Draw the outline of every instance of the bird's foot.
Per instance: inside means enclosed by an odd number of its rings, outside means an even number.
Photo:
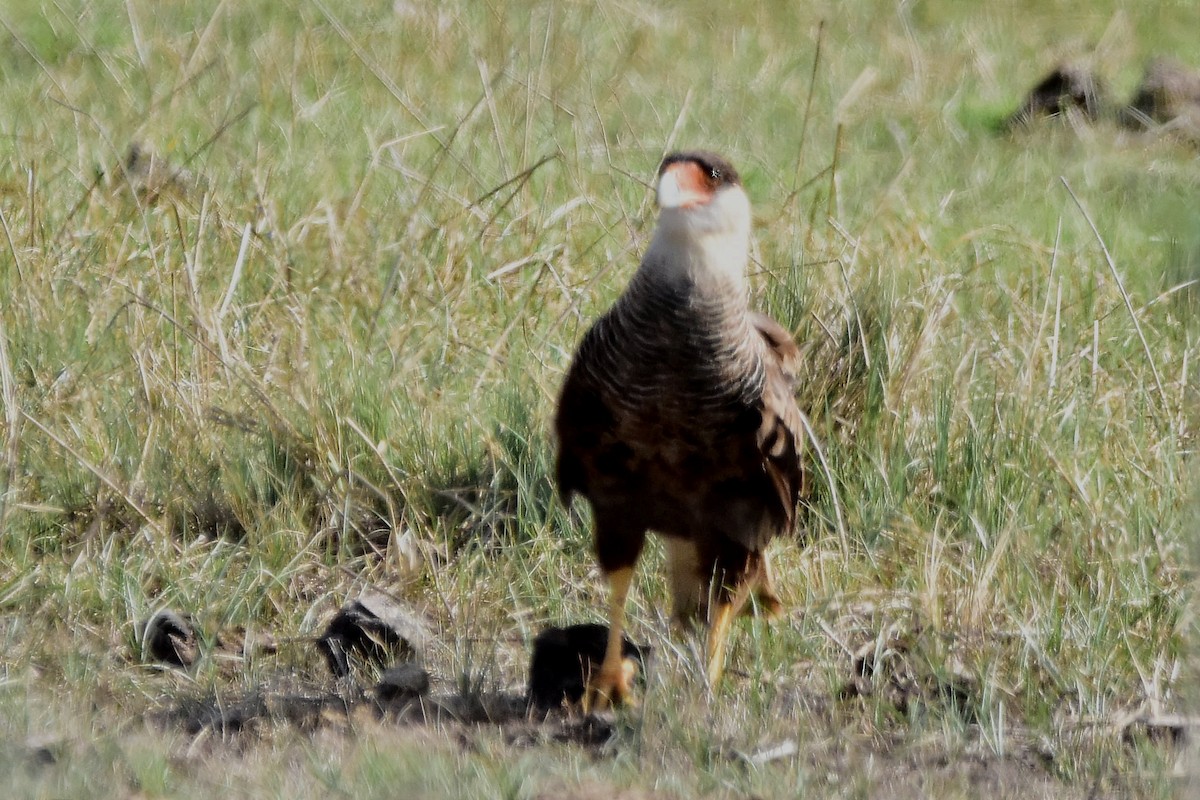
[[[625,658],[614,667],[603,665],[588,681],[582,701],[582,709],[585,714],[593,713],[620,706],[633,707],[637,705],[632,690],[632,685],[638,669],[634,659]]]

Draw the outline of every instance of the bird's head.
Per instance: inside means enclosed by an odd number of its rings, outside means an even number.
[[[751,215],[749,201],[736,170],[721,156],[705,151],[690,151],[670,154],[663,160],[658,173],[656,197],[660,212],[656,233],[646,260],[664,275],[687,275],[694,281],[710,276],[742,283],[748,255]]]
[[[690,151],[670,154],[663,161],[659,169],[657,187],[657,202],[661,211],[660,224],[683,224],[695,234],[749,233],[750,223],[749,201],[736,170],[721,156],[707,151]]]

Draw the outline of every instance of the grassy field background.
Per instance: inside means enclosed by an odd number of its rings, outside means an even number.
[[[1186,711],[1196,675],[1188,592],[1197,515],[1191,496],[1197,403],[1200,176],[1195,148],[1174,139],[1058,120],[1000,135],[997,124],[1059,58],[1086,58],[1126,98],[1152,55],[1195,59],[1195,13],[1189,2],[771,2],[735,8],[717,2],[146,2],[20,4],[0,10],[0,408],[0,773],[19,796],[534,797],[1066,797],[1167,796],[1188,783],[1188,758],[1124,721],[1141,713]],[[426,610],[439,634],[430,662],[438,691],[520,690],[530,640],[543,625],[603,618],[586,514],[563,510],[552,488],[552,406],[574,344],[630,276],[654,221],[649,181],[664,151],[686,145],[725,152],[743,174],[756,210],[754,302],[794,329],[809,358],[799,393],[822,440],[809,544],[780,543],[776,556],[788,614],[772,627],[747,621],[734,635],[730,677],[714,698],[703,688],[695,642],[670,631],[658,549],[645,558],[631,605],[633,635],[656,648],[642,709],[621,715],[616,740],[604,749],[516,741],[499,726],[403,726],[357,717],[302,730],[281,721],[222,739],[147,720],[187,696],[235,697],[292,679],[331,683],[310,642],[341,603],[374,584]],[[280,652],[252,660],[203,659],[190,673],[143,665],[138,623],[163,606],[192,612],[207,644],[236,627],[273,633]],[[789,740],[796,755],[756,767],[735,756]]]

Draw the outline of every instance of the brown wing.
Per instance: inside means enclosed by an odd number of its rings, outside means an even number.
[[[776,321],[762,314],[751,313],[751,321],[768,345],[767,369],[761,408],[761,423],[758,433],[758,443],[764,466],[773,484],[786,517],[786,528],[791,533],[795,524],[795,509],[804,489],[805,477],[802,461],[805,440],[802,418],[793,393],[793,382],[800,365],[801,352],[788,331]]]
[[[583,460],[599,450],[603,441],[610,437],[614,424],[613,415],[595,391],[582,380],[578,359],[572,366],[564,383],[558,405],[555,422],[558,445],[556,476],[559,495],[565,505],[569,505],[574,493],[588,494],[588,470]]]
[[[698,425],[693,432],[699,452],[707,453],[703,473],[692,471],[692,486],[703,499],[703,527],[752,552],[760,552],[773,537],[795,532],[797,505],[805,493],[805,473],[802,463],[805,439],[803,420],[794,396],[792,376],[799,365],[800,351],[789,333],[774,320],[754,313],[750,320],[767,346],[761,350],[765,370],[761,392],[728,427]]]
[[[770,317],[756,312],[750,312],[749,316],[752,324],[768,345],[785,377],[793,380],[799,372],[801,356],[801,350],[796,344],[790,332],[785,329],[782,325]]]

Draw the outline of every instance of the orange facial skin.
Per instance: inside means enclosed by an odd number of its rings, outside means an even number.
[[[712,177],[695,161],[679,161],[666,165],[660,178],[660,190],[665,196],[659,200],[664,207],[672,207],[686,209],[705,204],[710,201],[713,195]],[[672,199],[669,184],[673,181],[678,193]]]

